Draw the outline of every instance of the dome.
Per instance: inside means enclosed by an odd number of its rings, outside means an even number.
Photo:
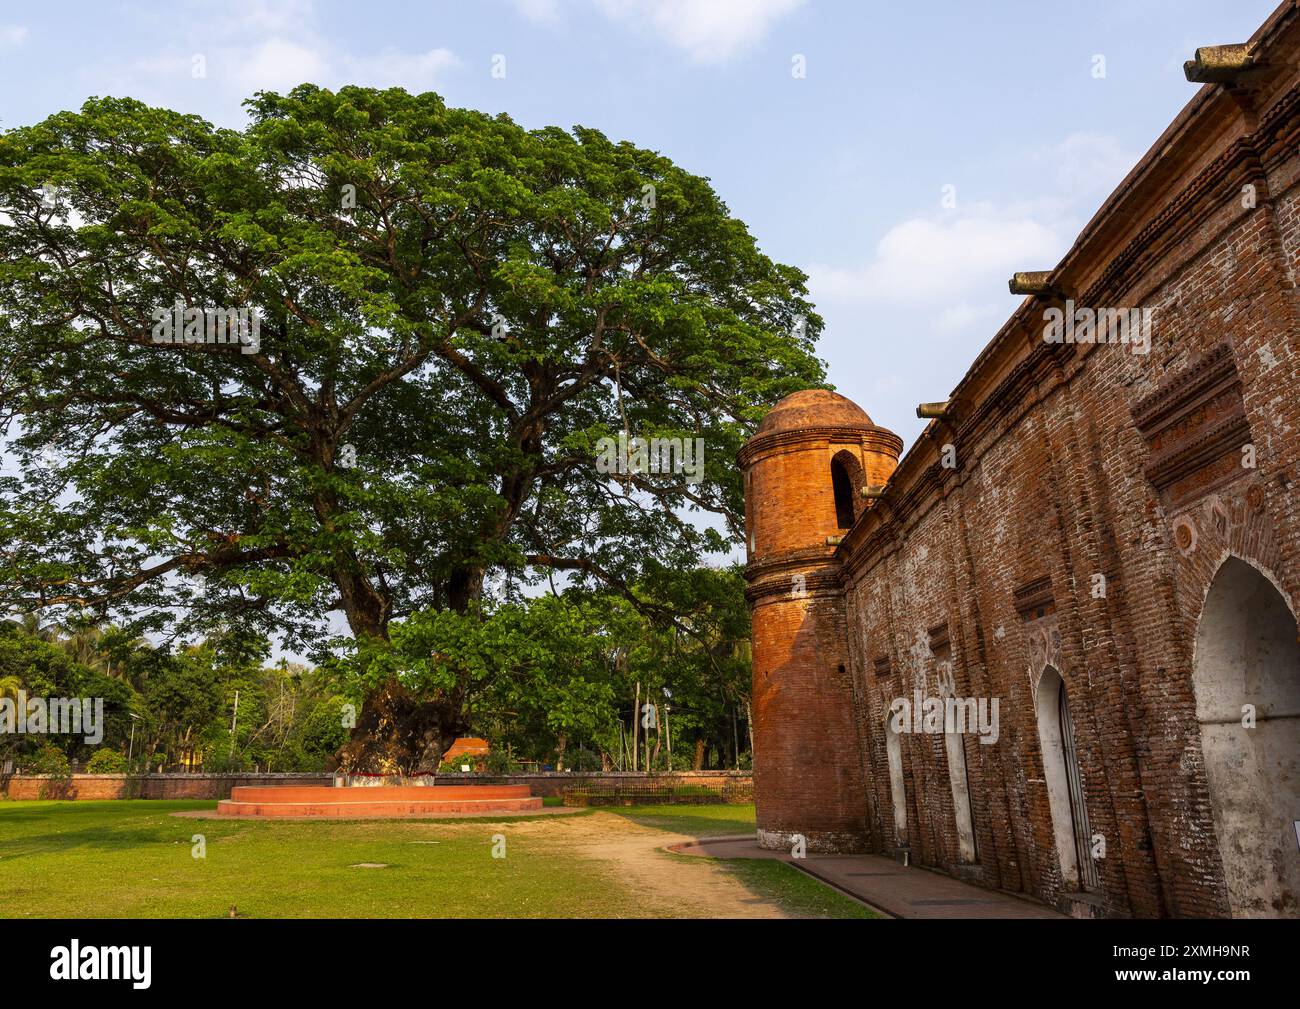
[[[866,412],[846,397],[825,389],[810,389],[793,393],[776,404],[759,425],[755,436],[819,427],[874,428],[874,424]]]

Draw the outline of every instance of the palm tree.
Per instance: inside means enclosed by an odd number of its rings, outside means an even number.
[[[106,635],[105,627],[100,624],[83,624],[66,625],[62,628],[67,635],[61,642],[63,649],[78,663],[98,672],[107,672],[111,676],[111,663],[108,655],[103,651],[102,642]]]
[[[41,622],[40,614],[35,611],[29,611],[9,618],[4,622],[15,627],[28,635],[47,642],[54,642],[59,640],[59,626],[54,623],[45,624]]]

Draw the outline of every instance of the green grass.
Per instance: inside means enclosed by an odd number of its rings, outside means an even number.
[[[98,801],[0,802],[0,917],[227,917],[233,904],[241,917],[635,917],[650,914],[637,891],[623,882],[616,865],[583,858],[569,842],[600,829],[590,810],[555,816],[426,821],[261,822],[179,818],[169,815],[179,810],[213,809],[211,801]],[[727,860],[722,863],[751,893],[797,915],[861,918],[864,908],[777,861]],[[651,806],[600,810],[657,830],[700,836],[747,833],[754,829],[753,806]],[[507,858],[492,858],[493,834],[505,835]],[[194,834],[205,835],[206,857],[192,858]],[[385,864],[386,868],[352,868],[364,862]],[[668,862],[687,856],[661,855]]]
[[[854,918],[880,918],[878,914],[819,881],[779,860],[738,858],[718,860],[756,895],[779,904],[789,913],[804,917]],[[671,833],[679,833],[697,837],[746,835],[756,830],[754,805],[661,805],[625,808],[605,807],[606,811],[625,816],[638,824]]]
[[[756,829],[755,806],[751,805],[661,805],[630,807],[598,807],[603,811],[624,816],[641,825],[669,832],[688,834],[695,837],[714,836],[735,836],[754,833]]]
[[[0,915],[11,917],[226,917],[232,904],[243,917],[600,917],[636,915],[638,903],[612,876],[593,872],[589,862],[551,850],[535,836],[511,836],[507,821],[259,823],[175,818],[171,811],[213,808],[210,801],[13,802],[0,807]],[[492,858],[492,826],[506,822],[506,858]],[[191,855],[193,834],[206,836],[206,858]],[[385,869],[350,868],[360,862],[386,863]]]
[[[801,917],[875,919],[883,917],[865,906],[782,861],[774,859],[726,859],[720,861],[742,881],[755,894],[780,904],[786,911]]]

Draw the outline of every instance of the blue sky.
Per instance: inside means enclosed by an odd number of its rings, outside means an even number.
[[[246,122],[240,102],[260,89],[284,90],[306,80],[329,87],[350,83],[438,91],[452,104],[508,114],[526,127],[583,125],[661,152],[712,184],[769,255],[809,273],[811,296],[828,324],[819,349],[832,383],[910,445],[924,425],[913,415],[917,402],[944,399],[1016,304],[1005,285],[1013,270],[1053,267],[1103,200],[1195,92],[1180,70],[1196,46],[1244,41],[1271,12],[1274,0],[1009,0],[897,2],[834,0],[455,0],[451,2],[296,0],[18,3],[0,0],[0,128],[31,123],[97,95],[128,95],[237,128]]]
[[[834,384],[910,444],[923,426],[913,415],[916,402],[944,398],[1016,303],[1004,284],[1012,270],[1052,267],[1099,204],[1194,93],[1180,66],[1197,45],[1244,41],[1276,6],[1271,0],[1174,0],[849,2],[845,0],[468,0],[409,3],[318,0],[14,3],[0,3],[0,127],[30,123],[96,95],[128,95],[237,127],[245,121],[239,101],[261,88],[283,89],[305,80],[328,86],[356,83],[438,91],[452,104],[506,113],[525,126],[583,124],[660,152],[709,179],[769,255],[809,272],[812,297],[828,323],[819,349]],[[202,57],[205,76],[194,77],[195,57]]]

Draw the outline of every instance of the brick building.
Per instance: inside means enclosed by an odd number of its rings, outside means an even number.
[[[911,450],[845,398],[821,389],[794,394],[775,407],[739,456],[745,475],[749,594],[753,613],[755,778],[760,843],[776,848],[803,836],[809,849],[892,852],[988,886],[1026,893],[1082,916],[1300,916],[1300,339],[1295,282],[1300,260],[1299,11],[1287,0],[1247,44],[1200,50],[1185,72],[1203,87],[1101,208],[1054,270],[1016,275],[1012,291],[1027,295],[945,402],[923,409],[933,419]]]

